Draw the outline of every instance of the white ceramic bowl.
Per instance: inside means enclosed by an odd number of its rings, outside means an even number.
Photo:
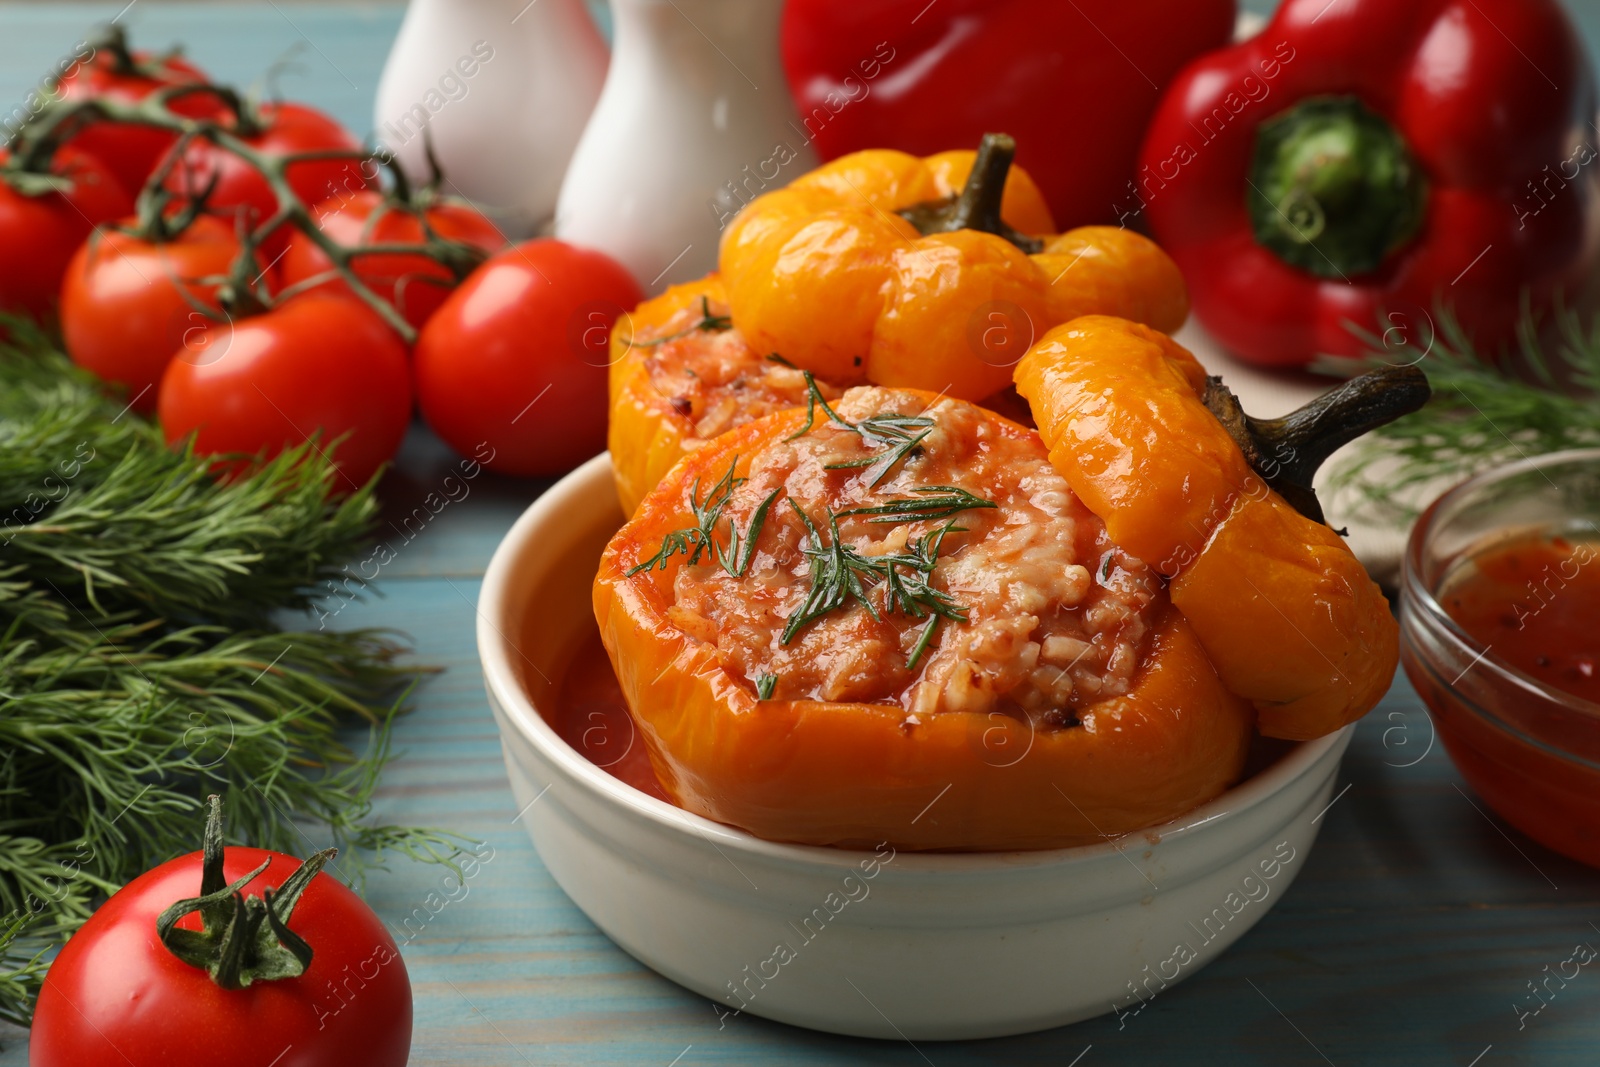
[[[1128,1012],[1199,969],[1255,924],[1280,898],[1305,864],[1353,728],[1296,747],[1242,784],[1178,820],[1104,844],[1055,851],[957,854],[871,853],[771,843],[681,810],[628,787],[569,747],[540,716],[576,646],[593,629],[590,588],[602,547],[621,523],[608,457],[601,455],[558,483],[527,510],[497,550],[484,578],[478,625],[480,655],[521,819],[553,877],[585,913],[620,946],[650,967],[722,1007],[821,1030],[878,1038],[961,1039],[1009,1035],[1053,1027],[1115,1010]]]

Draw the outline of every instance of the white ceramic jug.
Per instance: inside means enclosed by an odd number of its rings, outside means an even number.
[[[605,82],[608,48],[581,0],[411,0],[378,88],[375,121],[376,141],[394,154],[410,178],[420,183],[428,177],[423,133],[425,129],[447,179],[446,191],[474,201],[514,239],[528,236],[549,222],[566,167]]]
[[[818,160],[794,108],[779,58],[779,26],[783,0],[613,0],[614,58],[600,101],[575,153],[558,201],[554,232],[562,238],[610,253],[628,267],[648,291],[701,276],[715,267],[719,234],[739,206],[766,189],[779,187],[815,166]]]

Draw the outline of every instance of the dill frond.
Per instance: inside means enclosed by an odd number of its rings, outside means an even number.
[[[1517,353],[1511,359],[1493,360],[1478,351],[1455,317],[1441,313],[1435,344],[1417,365],[1427,373],[1434,398],[1419,411],[1373,431],[1331,470],[1328,487],[1349,503],[1349,516],[1385,523],[1410,523],[1436,492],[1461,479],[1505,461],[1566,449],[1600,445],[1600,316],[1585,324],[1577,313],[1565,308],[1555,311],[1553,348],[1543,343],[1531,316],[1523,319]]]
[[[450,865],[463,839],[441,831],[367,824],[378,772],[390,756],[390,727],[419,671],[400,662],[408,648],[390,632],[285,629],[282,620],[315,604],[317,587],[351,580],[342,567],[362,551],[377,508],[370,489],[330,500],[333,469],[309,443],[226,482],[212,478],[209,460],[166,446],[158,430],[69,363],[39,332],[7,319],[11,342],[0,345],[0,1018],[25,1025],[44,972],[43,956],[79,926],[106,895],[155,864],[196,849],[206,794],[224,794],[230,839],[297,854],[307,852],[302,824],[321,824],[343,852],[337,873],[353,878],[391,853]],[[368,722],[372,737],[362,752],[345,745],[344,725]]]

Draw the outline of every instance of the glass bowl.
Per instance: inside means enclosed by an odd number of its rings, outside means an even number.
[[[1578,861],[1600,868],[1600,705],[1547,684],[1513,666],[1468,633],[1442,606],[1452,587],[1473,572],[1474,562],[1488,552],[1531,536],[1555,536],[1600,548],[1600,448],[1531,457],[1490,470],[1448,491],[1429,507],[1410,534],[1401,577],[1401,665],[1431,711],[1439,737],[1462,776],[1500,816],[1534,840]],[[1560,596],[1567,581],[1553,574],[1539,595]]]

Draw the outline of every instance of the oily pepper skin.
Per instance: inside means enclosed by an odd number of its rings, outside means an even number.
[[[1336,532],[1296,511],[1253,470],[1239,446],[1205,403],[1206,375],[1193,356],[1169,338],[1136,323],[1089,315],[1050,332],[1030,351],[1017,368],[1016,387],[1029,401],[1053,464],[1088,508],[1103,519],[1113,540],[1169,578],[1172,604],[1183,614],[1229,691],[1254,703],[1260,731],[1267,736],[1301,740],[1319,737],[1363,716],[1389,688],[1398,660],[1398,629],[1381,592]]]
[[[681,554],[661,569],[629,573],[658,550],[665,533],[694,523],[685,501],[696,481],[715,481],[737,456],[741,474],[752,456],[804,427],[804,409],[777,413],[724,434],[690,454],[657,486],[608,546],[593,589],[600,632],[663,789],[686,810],[742,828],[769,841],[870,848],[885,840],[899,849],[1039,849],[1088,844],[1170,819],[1223,792],[1241,773],[1253,716],[1248,704],[1224,688],[1188,621],[1169,605],[1160,616],[1132,691],[1079,708],[1077,727],[1035,731],[1011,716],[944,711],[908,731],[901,705],[758,699],[748,683],[723,669],[717,649],[680,631],[668,615]],[[1020,438],[1033,432],[990,413],[994,432]]]
[[[1175,330],[1187,317],[1187,294],[1172,261],[1143,237],[1093,227],[1054,236],[1051,216],[1029,174],[1009,164],[1014,145],[1005,135],[986,135],[980,152],[947,152],[924,160],[896,151],[863,151],[834,161],[748,204],[724,232],[719,262],[735,326],[755,350],[774,353],[838,386],[869,383],[922,389],[976,402],[1007,387],[1019,354],[1050,326],[1091,311],[1143,318],[1158,329]],[[945,231],[932,202],[951,210],[973,205],[962,226]]]
[[[955,143],[973,143],[988,129],[1003,128],[1019,139],[1019,162],[1036,175],[1055,218],[1069,226],[1115,221],[1115,204],[1126,196],[1141,136],[1163,88],[1186,61],[1229,42],[1237,12],[1233,0],[945,0],[931,5],[925,0],[788,0],[784,10],[783,59],[805,132],[825,160],[876,146],[925,156]]]
[[[1185,271],[1201,323],[1226,346],[1253,363],[1302,366],[1321,354],[1360,356],[1369,348],[1351,326],[1412,353],[1423,351],[1441,329],[1440,308],[1447,309],[1490,352],[1513,340],[1524,289],[1536,313],[1579,284],[1594,256],[1600,229],[1600,173],[1594,146],[1595,83],[1577,33],[1555,0],[1287,0],[1267,27],[1248,41],[1196,61],[1175,80],[1154,116],[1142,149],[1134,208],[1144,207],[1153,233]]]

